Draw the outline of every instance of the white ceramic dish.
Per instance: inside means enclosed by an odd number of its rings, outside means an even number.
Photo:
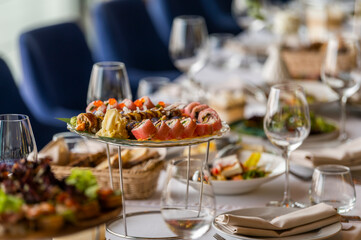
[[[253,240],[268,239],[277,240],[275,239],[284,240],[305,240],[303,239],[312,240],[318,240],[328,238],[337,234],[341,229],[341,223],[335,223],[321,228],[316,230],[305,233],[287,237],[279,238],[274,238],[254,237],[239,235],[234,234],[227,230],[223,228],[214,221],[212,223],[213,228],[221,235],[228,239],[236,239]],[[248,208],[231,211],[225,214],[230,214],[246,216],[261,216],[266,219],[271,219],[277,216],[298,210],[300,209],[292,208],[265,207],[258,208]]]
[[[212,180],[213,190],[215,194],[224,195],[233,195],[245,193],[249,192],[256,189],[262,185],[281,175],[285,172],[285,165],[284,160],[282,157],[272,154],[266,153],[262,153],[258,165],[261,166],[265,166],[265,170],[272,172],[268,176],[260,178],[251,179],[245,180],[232,180],[222,181]],[[252,153],[252,151],[245,151],[247,150],[241,152],[240,159],[241,162],[245,162],[249,157]]]

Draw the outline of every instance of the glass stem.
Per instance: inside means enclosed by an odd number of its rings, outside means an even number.
[[[346,119],[346,109],[347,97],[345,96],[341,96],[340,99],[341,116],[340,117],[340,138],[341,140],[345,140],[346,138],[346,131],[345,127]]]
[[[290,153],[288,148],[285,148],[282,155],[285,160],[285,179],[284,192],[283,205],[287,205],[288,206],[290,204],[291,200],[290,188],[289,181],[289,155]]]

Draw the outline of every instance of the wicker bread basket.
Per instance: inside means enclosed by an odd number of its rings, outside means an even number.
[[[149,160],[139,165],[129,169],[123,169],[123,177],[124,195],[126,199],[144,199],[148,198],[155,192],[157,185],[159,174],[163,167],[163,161],[159,160]],[[93,168],[81,167],[72,167],[52,165],[52,170],[57,178],[60,179],[64,178],[70,175],[72,169],[76,168],[79,169],[86,169],[91,170],[94,175],[97,179],[98,183],[100,187],[110,187],[109,169],[103,169],[101,170]],[[120,177],[118,169],[113,169],[112,172],[113,181],[114,185],[114,189],[120,189]]]
[[[286,64],[292,78],[297,79],[318,79],[320,75],[321,68],[324,56],[321,51],[316,51],[300,50],[296,51],[290,50],[282,50],[282,56]]]

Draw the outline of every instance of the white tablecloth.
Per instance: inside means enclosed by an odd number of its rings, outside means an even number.
[[[281,200],[284,188],[284,176],[280,176],[274,180],[263,185],[255,191],[241,195],[229,196],[216,196],[217,208],[217,214],[227,211],[240,208],[259,207],[263,207],[268,202],[272,200]],[[159,217],[150,215],[133,221],[129,218],[128,227],[128,234],[136,236],[172,236],[172,234]],[[232,86],[231,82],[235,79],[242,79],[245,81],[251,81],[258,84],[257,75],[247,72],[241,70],[237,70],[227,74],[228,77],[216,70],[206,69],[197,76],[202,81],[209,81],[216,85],[222,82],[222,86],[227,80],[231,81],[227,83]],[[159,210],[160,202],[160,194],[164,180],[164,174],[163,172],[159,182],[157,193],[151,199],[142,201],[126,201],[127,212],[147,210]],[[308,190],[310,186],[310,181],[305,182],[291,175],[290,178],[290,185],[293,200],[308,203]],[[354,113],[348,116],[346,128],[350,138],[361,137],[361,112],[359,113]],[[329,239],[332,240],[340,239],[343,240],[352,240],[361,239],[361,222],[353,222],[354,227],[347,231],[343,231]],[[337,120],[339,116],[339,110],[337,104],[334,104],[322,109],[318,109],[318,113],[322,113]],[[347,214],[361,216],[361,197],[358,197],[355,205],[355,209]],[[215,232],[212,227],[201,239],[212,239]],[[310,145],[314,147],[324,147],[332,143],[317,143]],[[356,185],[356,192],[357,196],[361,196],[361,185]],[[106,233],[107,239],[121,239],[111,235]],[[352,174],[361,176],[361,172],[355,172]],[[123,229],[122,224],[116,229]],[[141,220],[146,220],[147,223],[142,223]],[[226,239],[230,239],[228,236]]]

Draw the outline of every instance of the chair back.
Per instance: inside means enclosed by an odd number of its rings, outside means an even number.
[[[42,108],[47,108],[60,107],[68,109],[83,109],[86,103],[87,90],[93,62],[91,54],[82,31],[76,23],[64,23],[40,28],[22,33],[20,37],[20,49],[23,72],[23,82],[21,86],[21,90],[26,99],[30,108],[40,112]]]
[[[168,52],[168,44],[163,43],[157,33],[155,28],[152,23],[145,6],[142,0],[118,0],[116,1],[108,1],[97,4],[93,10],[93,16],[95,29],[97,40],[97,57],[102,61],[120,61],[125,63],[127,67],[147,71],[154,71],[173,70],[175,69],[170,59]]]

